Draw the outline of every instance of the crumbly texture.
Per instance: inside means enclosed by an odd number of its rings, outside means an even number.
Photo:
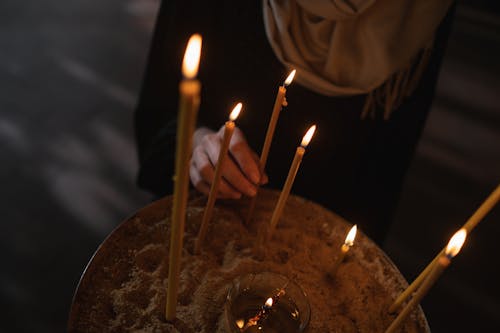
[[[307,332],[371,333],[384,332],[394,318],[386,311],[396,296],[407,284],[392,263],[379,248],[359,231],[355,244],[333,278],[328,275],[350,226],[338,216],[314,203],[295,196],[290,196],[278,227],[265,247],[265,255],[256,255],[254,250],[258,232],[268,223],[279,193],[265,190],[260,194],[253,222],[247,228],[243,223],[249,201],[226,201],[217,203],[201,255],[192,255],[194,243],[203,212],[205,199],[201,197],[191,198],[188,210],[178,298],[177,318],[172,324],[164,320],[168,267],[168,253],[171,197],[156,202],[144,208],[117,228],[100,247],[85,272],[74,299],[69,320],[68,332],[226,332],[223,318],[225,298],[233,280],[239,276],[249,273],[272,271],[289,277],[299,285],[307,295],[311,308],[311,318]],[[420,310],[402,327],[401,332],[429,332]]]

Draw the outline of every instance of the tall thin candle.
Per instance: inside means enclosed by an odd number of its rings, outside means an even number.
[[[395,333],[411,312],[420,302],[428,292],[451,262],[452,258],[457,255],[466,239],[467,233],[466,229],[459,229],[450,240],[443,255],[439,256],[438,261],[415,294],[411,300],[399,314],[384,333]]]
[[[286,87],[290,85],[292,82],[296,73],[295,69],[290,72],[290,73],[284,82],[282,86],[279,86],[274,105],[272,113],[268,126],[264,143],[262,149],[260,157],[259,164],[260,174],[262,175],[265,169],[270,149],[276,126],[282,107],[287,105],[286,98]],[[252,218],[258,194],[258,186],[256,195],[252,198],[247,216],[246,222],[249,223]]]
[[[242,104],[238,103],[230,113],[229,120],[225,123],[224,134],[215,171],[214,178],[212,182],[207,203],[205,209],[202,221],[195,246],[195,253],[199,253],[207,231],[209,222],[211,219],[221,178],[222,166],[227,155],[230,142],[235,126],[234,122],[238,116],[242,108]]]
[[[279,198],[275,208],[273,212],[267,237],[269,239],[274,231],[281,216],[286,202],[290,192],[301,162],[304,154],[305,150],[313,136],[316,129],[316,125],[312,125],[309,129],[304,136],[300,146],[296,148],[296,152],[289,171],[286,181]]]
[[[496,188],[488,197],[477,210],[468,220],[462,227],[469,233],[476,227],[479,223],[500,200],[500,183]],[[438,253],[438,254],[427,266],[420,274],[410,285],[410,286],[403,291],[394,302],[389,309],[390,312],[395,312],[409,297],[421,284],[430,272],[439,259],[442,254],[444,253],[445,249],[444,249]]]
[[[195,34],[189,40],[183,60],[182,71],[184,78],[180,83],[179,88],[180,96],[178,116],[175,168],[173,202],[171,220],[171,234],[169,256],[169,267],[167,297],[166,308],[166,319],[170,321],[175,320],[181,260],[182,247],[189,185],[189,181],[188,166],[191,153],[192,141],[200,99],[200,91],[201,87],[200,83],[196,78],[198,71],[202,40],[201,35]]]

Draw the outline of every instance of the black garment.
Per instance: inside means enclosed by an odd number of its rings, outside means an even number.
[[[245,134],[251,147],[260,153],[278,86],[283,82],[288,72],[276,58],[265,35],[261,1],[219,1],[217,5],[204,1],[162,1],[135,120],[140,163],[139,186],[158,195],[171,194],[174,159],[178,90],[182,57],[190,34],[197,32],[203,35],[203,44],[199,78],[202,83],[202,91],[199,123],[216,130],[226,121],[229,112],[236,102],[243,101],[244,108],[237,122]],[[439,67],[451,21],[450,13],[438,31],[436,46],[429,64],[417,89],[387,121],[380,119],[359,120],[365,96],[327,98],[294,83],[287,90],[288,105],[281,113],[266,168],[270,181],[268,186],[281,189],[296,148],[308,127],[314,123],[318,125],[318,129],[305,155],[292,191],[321,204],[360,226],[373,240],[381,241],[390,224],[404,177],[431,104]]]

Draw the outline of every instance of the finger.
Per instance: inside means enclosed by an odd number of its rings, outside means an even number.
[[[224,198],[239,199],[242,197],[242,193],[238,191],[232,186],[222,177],[219,181],[219,184],[217,194],[217,198]]]
[[[252,197],[256,195],[257,191],[256,186],[245,177],[241,170],[231,156],[228,156],[228,158],[224,160],[223,166],[223,170],[222,175],[225,180],[238,191],[248,196]]]
[[[204,148],[200,146],[194,149],[196,150],[193,153],[193,163],[194,167],[199,174],[201,179],[210,187],[214,179],[215,171],[213,166],[207,154],[203,149]],[[226,198],[232,198],[237,199],[241,198],[241,193],[236,190],[229,184],[223,179],[221,178],[217,194],[217,197]]]
[[[199,173],[194,163],[191,163],[190,168],[190,178],[193,185],[198,191],[207,195],[208,195],[210,190],[210,186],[203,179]]]
[[[200,145],[194,149],[192,158],[194,166],[201,177],[206,183],[210,184],[213,182],[215,170],[208,156],[204,146]]]
[[[269,181],[269,179],[266,173],[264,171],[262,178],[260,179],[262,179],[260,184],[263,185],[267,184]]]
[[[256,193],[256,189],[254,185],[247,179],[241,170],[236,164],[231,157],[232,156],[227,156],[222,166],[222,176],[225,181],[237,191],[248,196],[254,196]],[[216,145],[211,145],[204,147],[207,149],[208,157],[211,163],[216,164],[218,159],[219,153],[219,149],[214,146]]]
[[[231,187],[224,179],[221,179],[219,189],[218,189],[216,198],[221,199],[241,199],[242,195],[240,192],[238,192]],[[224,184],[224,189],[228,188],[231,190],[227,191],[221,191],[222,184]]]
[[[264,185],[268,183],[268,177],[264,170],[260,175],[260,178],[259,185]],[[260,159],[258,155],[253,151],[252,152],[252,156],[256,164],[260,166]]]
[[[258,184],[261,178],[259,168],[259,164],[258,160],[255,160],[253,155],[254,153],[248,144],[242,132],[239,128],[235,128],[230,144],[229,149],[232,156],[236,162],[238,166],[243,172],[246,177],[254,184]]]

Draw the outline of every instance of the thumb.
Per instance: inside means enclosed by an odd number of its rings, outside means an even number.
[[[255,154],[249,146],[243,133],[239,128],[235,128],[232,138],[230,143],[229,150],[236,163],[248,179],[254,184],[258,184],[260,180],[260,174],[258,161],[254,159]]]

